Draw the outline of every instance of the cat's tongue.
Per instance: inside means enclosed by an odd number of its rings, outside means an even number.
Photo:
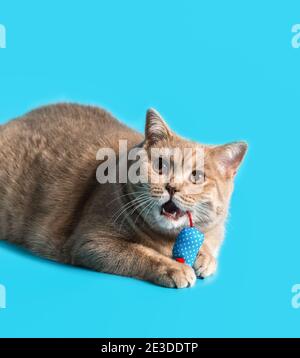
[[[161,215],[163,215],[171,219],[176,220],[181,217],[185,215],[185,212],[176,206],[176,204],[171,200],[169,200],[169,201],[162,205],[161,211]]]

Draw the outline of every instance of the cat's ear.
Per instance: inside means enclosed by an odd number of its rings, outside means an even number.
[[[154,145],[159,142],[161,141],[168,140],[171,136],[171,131],[170,129],[162,117],[156,110],[151,108],[152,109],[148,109],[146,116],[145,137],[146,142],[150,145]]]
[[[226,177],[234,177],[247,151],[248,146],[246,142],[235,142],[215,147],[213,148],[214,156],[217,162],[218,167],[222,174]]]

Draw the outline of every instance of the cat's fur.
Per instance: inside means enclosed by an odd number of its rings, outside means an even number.
[[[157,112],[149,110],[147,114],[145,137],[116,120],[108,112],[95,107],[72,104],[58,104],[40,108],[29,113],[0,127],[0,238],[20,245],[41,256],[61,262],[82,266],[99,271],[134,277],[150,281],[163,286],[180,288],[193,285],[197,276],[206,277],[214,273],[217,265],[216,257],[224,235],[224,227],[233,186],[234,175],[248,147],[243,141],[221,146],[209,146],[193,143],[178,136],[171,131]],[[195,224],[205,233],[205,243],[202,247],[193,268],[171,259],[172,249],[176,235],[187,222],[186,216],[175,223],[160,215],[160,205],[170,199],[164,186],[155,185],[111,184],[99,184],[96,179],[96,169],[100,162],[95,159],[98,148],[109,147],[118,152],[118,139],[127,139],[129,148],[140,144],[148,151],[152,146],[163,147],[202,147],[205,152],[205,180],[198,195],[185,195],[183,190],[185,183],[175,189],[175,197],[179,206],[194,213]],[[141,213],[142,208],[127,206],[130,210],[122,210],[137,194],[140,190],[147,194],[154,206],[147,215]]]

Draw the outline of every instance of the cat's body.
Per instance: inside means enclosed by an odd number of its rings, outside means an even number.
[[[170,287],[184,287],[194,284],[196,276],[192,268],[171,259],[172,249],[176,235],[182,225],[169,222],[164,223],[165,217],[159,218],[157,228],[155,220],[158,216],[156,210],[149,220],[137,210],[130,211],[122,210],[122,207],[131,209],[130,200],[136,200],[137,190],[132,185],[113,183],[99,184],[96,179],[96,171],[99,163],[96,159],[96,153],[100,148],[107,147],[114,149],[118,153],[120,139],[127,139],[129,148],[141,145],[149,146],[147,137],[153,135],[151,121],[160,120],[151,111],[147,124],[146,141],[143,136],[124,125],[103,110],[94,107],[66,104],[61,104],[41,108],[0,127],[0,238],[20,245],[41,256],[65,263],[69,263],[90,268],[96,270],[140,278]],[[216,255],[222,241],[233,179],[229,178],[218,200],[223,201],[223,205],[216,205],[212,211],[212,219],[200,225],[206,236],[205,242],[195,265],[196,275],[205,277],[214,272],[216,267]],[[217,169],[211,166],[207,171],[213,182],[219,174]],[[190,142],[173,135],[169,146],[176,140],[180,147]],[[158,188],[148,186],[149,192],[153,194],[152,201],[156,200]],[[215,150],[210,156],[214,159],[217,154]],[[161,195],[166,195],[161,188]],[[168,231],[163,225],[169,226]]]

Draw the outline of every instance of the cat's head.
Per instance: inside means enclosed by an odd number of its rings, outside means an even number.
[[[148,183],[136,183],[133,187],[140,206],[138,210],[140,217],[156,230],[163,233],[178,232],[181,228],[189,223],[187,213],[191,213],[194,223],[204,230],[214,226],[226,217],[230,198],[233,188],[234,177],[247,150],[247,144],[243,142],[236,142],[218,146],[204,145],[190,141],[178,136],[171,130],[158,112],[153,109],[147,111],[145,134],[145,140],[142,145],[147,154],[148,160],[143,161],[143,170],[148,173]],[[178,165],[185,159],[188,158],[188,165]]]

